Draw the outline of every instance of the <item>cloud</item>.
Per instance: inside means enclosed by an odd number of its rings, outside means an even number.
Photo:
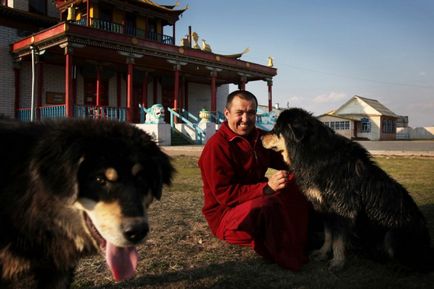
[[[348,98],[349,98],[346,93],[338,92],[329,92],[331,93],[319,95],[315,97],[314,96],[313,102],[317,104],[332,103],[337,103],[342,102]]]

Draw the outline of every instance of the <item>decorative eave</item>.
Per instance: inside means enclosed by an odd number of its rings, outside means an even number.
[[[178,6],[178,2],[174,5],[162,5],[158,4],[153,1],[149,0],[126,0],[132,3],[137,3],[137,2],[145,4],[147,6],[155,8],[166,12],[175,13],[178,15],[182,14],[182,13],[188,9],[188,4],[185,8],[176,10],[174,8]]]
[[[108,3],[113,5],[113,7],[122,7],[122,10],[137,13],[154,17],[166,20],[168,24],[173,25],[179,18],[182,13],[188,9],[188,6],[182,9],[177,10],[169,8],[170,6],[165,6],[156,4],[152,1],[140,0],[99,0],[95,3],[101,2]],[[72,5],[77,5],[82,3],[86,3],[88,0],[55,0],[57,9],[61,12],[65,11]],[[144,10],[140,10],[141,7]],[[90,1],[92,4],[92,0],[89,0]],[[176,5],[172,7],[176,7]]]
[[[150,59],[163,59],[167,64],[167,60],[183,62],[189,64],[183,68],[184,73],[189,73],[188,68],[192,75],[195,71],[196,67],[221,69],[225,73],[230,73],[232,80],[234,75],[244,75],[248,81],[257,80],[265,80],[274,77],[277,73],[276,68],[266,66],[237,59],[222,56],[200,50],[169,45],[137,38],[122,34],[117,34],[104,31],[96,31],[92,28],[64,22],[40,32],[11,44],[11,51],[17,60],[30,56],[30,45],[36,46],[40,50],[50,49],[63,45],[67,45],[81,47],[85,46],[87,52],[92,49],[107,49],[117,54],[142,55]]]

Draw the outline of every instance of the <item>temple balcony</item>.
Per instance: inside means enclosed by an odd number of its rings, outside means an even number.
[[[148,40],[156,41],[164,44],[175,45],[175,41],[173,37],[159,33],[153,32],[152,31],[146,32],[147,31],[132,26],[124,25],[100,19],[94,18],[90,18],[90,27],[110,32],[123,34],[140,38]],[[87,26],[87,18],[83,18],[75,21],[70,21],[70,23],[79,25],[83,26]]]

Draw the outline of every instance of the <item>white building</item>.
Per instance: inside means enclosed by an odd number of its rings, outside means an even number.
[[[382,140],[396,140],[396,123],[399,116],[386,107],[378,101],[373,99],[370,99],[355,95],[349,100],[337,109],[334,111],[318,116],[318,119],[333,129],[338,133],[346,137],[353,139]]]

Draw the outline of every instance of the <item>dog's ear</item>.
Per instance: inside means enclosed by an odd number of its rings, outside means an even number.
[[[153,177],[151,181],[151,191],[154,197],[158,200],[160,200],[162,192],[163,185],[171,185],[173,176],[175,172],[175,170],[171,163],[170,157],[164,153],[158,148],[154,153],[152,157],[152,161],[154,168],[153,173],[152,172]]]
[[[297,120],[296,120],[289,124],[288,124],[292,133],[292,136],[295,141],[298,142],[302,141],[305,137],[308,129],[307,124],[308,123],[302,123],[301,121]]]
[[[40,143],[38,147],[35,150],[35,156],[31,164],[32,180],[34,185],[43,187],[42,191],[48,192],[51,194],[66,198],[70,198],[74,199],[77,193],[77,175],[82,156],[76,146],[72,146],[57,139],[55,140],[46,139]]]
[[[161,197],[163,185],[171,185],[173,176],[176,171],[172,165],[170,157],[162,151],[153,137],[148,133],[137,128],[130,127],[130,138],[133,143],[133,150],[138,150],[138,156],[140,163],[144,164],[144,168],[146,169],[146,173],[149,177],[149,183],[152,194],[158,201]]]
[[[175,171],[174,167],[172,165],[170,157],[162,151],[153,138],[147,133],[138,129],[134,129],[132,132],[132,137],[135,141],[135,148],[139,150],[139,159],[141,163],[143,163],[149,177],[149,184],[152,195],[159,201],[162,193],[163,185],[171,185],[173,175]]]

